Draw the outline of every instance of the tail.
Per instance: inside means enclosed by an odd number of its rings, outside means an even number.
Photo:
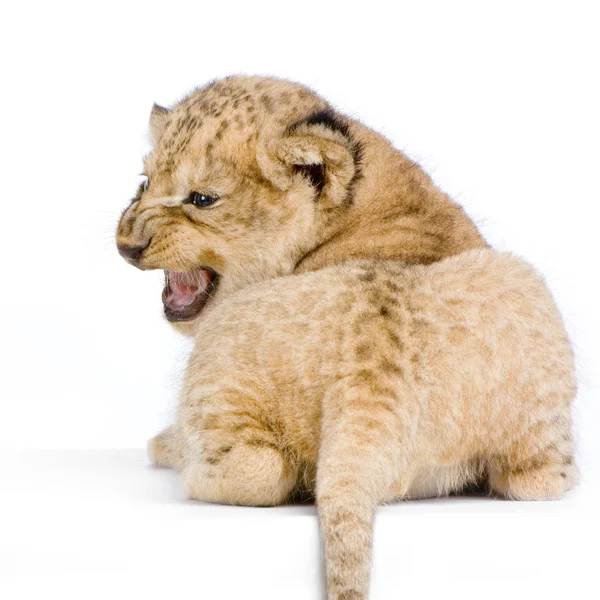
[[[331,485],[322,482],[321,490],[317,492],[317,498],[324,548],[328,600],[366,600],[368,596],[371,564],[374,514],[377,504],[369,490],[359,486],[357,482],[339,485],[341,477],[332,479]]]
[[[321,444],[318,463],[316,496],[324,548],[328,600],[367,600],[369,593],[374,517],[377,505],[386,498],[402,467],[402,451],[397,439],[401,439],[406,413],[401,410],[397,388],[368,385],[366,381],[347,378],[337,382],[324,399]]]

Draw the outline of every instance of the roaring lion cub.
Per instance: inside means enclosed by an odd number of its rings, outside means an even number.
[[[418,167],[381,137],[356,121],[338,114],[322,99],[302,86],[277,79],[232,77],[195,91],[170,110],[155,106],[149,121],[155,148],[145,160],[146,180],[120,221],[116,238],[121,255],[140,269],[165,269],[164,309],[167,320],[195,340],[175,424],[151,441],[149,449],[153,462],[178,469],[188,496],[202,501],[250,505],[276,505],[299,493],[316,496],[324,542],[329,600],[360,600],[368,597],[372,526],[376,504],[396,499],[443,495],[485,478],[494,492],[513,499],[557,498],[576,481],[570,411],[576,388],[571,347],[554,302],[542,279],[524,261],[489,249],[471,221]]]

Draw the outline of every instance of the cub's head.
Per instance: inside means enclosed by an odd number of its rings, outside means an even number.
[[[256,282],[292,272],[300,259],[324,240],[336,219],[350,205],[353,185],[359,174],[359,147],[350,134],[348,122],[333,112],[326,102],[302,86],[277,79],[232,77],[216,82],[194,92],[171,109],[155,106],[149,119],[153,150],[144,160],[144,181],[118,223],[117,243],[120,254],[131,264],[141,269],[161,269],[165,271],[165,285],[162,296],[166,318],[175,323],[194,319],[212,298]]]

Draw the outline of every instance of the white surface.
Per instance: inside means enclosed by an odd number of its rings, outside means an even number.
[[[184,500],[174,472],[148,467],[143,451],[62,451],[3,454],[0,466],[5,487],[0,525],[0,597],[4,599],[121,600],[177,598],[273,600],[302,600],[321,598],[321,569],[316,511],[311,505],[259,509],[210,505]],[[600,535],[600,490],[588,484],[560,502],[517,503],[487,498],[456,498],[405,502],[378,509],[372,598],[379,600],[407,598],[565,599],[596,600],[599,594],[597,540]]]

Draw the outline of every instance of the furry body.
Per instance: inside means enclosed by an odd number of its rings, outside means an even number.
[[[196,324],[195,347],[189,365],[175,427],[151,445],[155,461],[182,470],[184,486],[191,497],[211,502],[262,505],[283,503],[298,486],[316,494],[325,532],[331,597],[365,597],[374,505],[400,498],[439,495],[458,490],[486,473],[494,491],[514,499],[558,498],[576,479],[570,430],[570,405],[576,391],[570,345],[554,303],[542,279],[521,260],[489,250],[476,250],[427,266],[408,267],[396,262],[353,262],[308,274],[275,279],[237,293],[208,309]]]
[[[523,261],[490,250],[467,215],[413,162],[364,125],[335,112],[323,99],[298,84],[273,79],[233,77],[196,90],[172,109],[154,108],[150,124],[155,148],[145,160],[146,182],[120,220],[117,236],[120,253],[139,268],[166,270],[165,313],[177,329],[195,340],[175,423],[149,443],[152,461],[180,470],[188,497],[206,501],[250,505],[279,505],[297,491],[315,496],[322,528],[329,600],[365,600],[368,596],[372,527],[376,504],[397,499],[442,495],[485,477],[495,492],[514,499],[558,498],[577,478],[570,432],[570,405],[576,392],[571,348],[555,305],[542,279]],[[200,208],[189,202],[194,193],[214,198],[210,206]],[[168,303],[196,294],[183,311]]]

